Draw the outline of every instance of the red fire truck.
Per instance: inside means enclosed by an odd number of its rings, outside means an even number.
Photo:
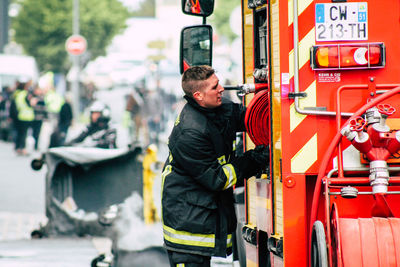
[[[240,228],[245,246],[245,261],[248,266],[372,266],[400,266],[400,112],[395,112],[400,106],[400,45],[400,0],[242,0],[242,24],[243,84],[236,87],[245,95],[244,102],[247,106],[246,123],[246,149],[262,144],[270,144],[271,154],[269,173],[248,179],[245,188],[245,225]],[[205,18],[213,12],[214,0],[195,0],[200,7],[194,12],[189,8],[190,4],[182,0],[183,13],[202,16],[204,24],[183,29],[181,39],[181,67],[212,63],[212,27],[205,24]]]

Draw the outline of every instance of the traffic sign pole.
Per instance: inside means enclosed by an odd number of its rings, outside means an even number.
[[[73,100],[72,107],[74,120],[77,121],[79,117],[79,109],[80,103],[79,90],[80,92],[79,83],[80,70],[79,61],[79,55],[72,55],[73,63],[73,69],[76,70],[76,75],[74,75],[73,80],[71,84],[71,88]],[[73,0],[73,34],[75,35],[79,35],[80,28],[79,21],[79,0]]]

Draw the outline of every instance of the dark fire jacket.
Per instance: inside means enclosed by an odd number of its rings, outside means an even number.
[[[170,153],[163,170],[162,181],[162,206],[163,228],[165,247],[170,250],[206,255],[225,256],[231,253],[232,242],[231,238],[236,226],[236,218],[233,203],[233,187],[241,177],[237,177],[237,172],[231,162],[234,156],[234,144],[236,137],[236,132],[245,131],[244,122],[245,108],[238,104],[224,101],[222,105],[215,109],[206,109],[199,106],[193,99],[185,97],[188,102],[185,106],[176,120],[175,125],[170,136],[168,145]]]

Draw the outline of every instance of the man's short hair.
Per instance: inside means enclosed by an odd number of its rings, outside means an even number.
[[[216,71],[211,67],[206,65],[202,65],[200,66],[194,66],[188,69],[183,73],[182,80],[182,88],[185,94],[190,97],[193,97],[193,93],[197,91],[201,91],[201,90],[203,86],[203,82],[213,75]]]

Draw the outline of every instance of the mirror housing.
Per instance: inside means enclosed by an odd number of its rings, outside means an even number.
[[[207,17],[213,13],[214,7],[214,0],[181,0],[182,10],[183,13],[185,14],[204,17]]]
[[[213,34],[211,25],[196,25],[194,26],[190,26],[183,28],[181,32],[180,45],[180,72],[181,74],[188,68],[192,66],[207,65],[212,66],[212,36]]]

